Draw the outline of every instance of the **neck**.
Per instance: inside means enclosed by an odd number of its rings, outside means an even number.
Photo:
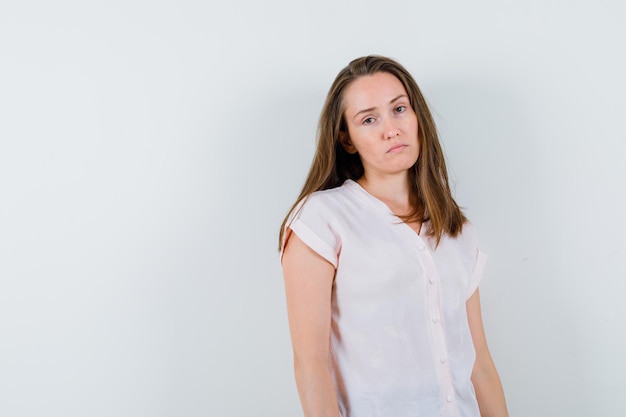
[[[365,175],[357,181],[368,193],[381,200],[387,204],[403,211],[411,209],[409,195],[409,177],[407,172],[403,175],[389,176],[371,176]]]

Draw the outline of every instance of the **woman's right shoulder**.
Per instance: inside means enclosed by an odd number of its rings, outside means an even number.
[[[341,207],[350,196],[346,184],[344,185],[328,189],[316,191],[303,199],[299,205],[299,208],[308,210],[317,209],[323,209],[331,211],[336,208]]]
[[[299,218],[323,218],[328,221],[334,217],[336,213],[342,210],[350,196],[346,186],[347,184],[341,186],[323,190],[316,191],[305,197],[296,205],[290,215],[288,224]]]
[[[281,248],[284,248],[292,231],[296,233],[305,243],[319,253],[336,266],[336,260],[338,249],[340,245],[341,216],[342,206],[345,205],[346,191],[339,187],[314,192],[302,199],[294,209],[285,225],[285,233]]]

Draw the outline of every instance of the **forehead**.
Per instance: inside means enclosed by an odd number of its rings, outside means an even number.
[[[346,89],[344,94],[343,101],[344,107],[347,112],[357,112],[365,108],[378,107],[389,104],[390,101],[401,95],[407,95],[405,88],[398,78],[389,73],[383,72],[378,72],[371,75],[362,76],[353,81]]]

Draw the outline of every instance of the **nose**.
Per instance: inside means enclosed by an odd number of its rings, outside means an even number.
[[[385,126],[385,138],[387,139],[391,139],[396,137],[399,136],[399,132],[397,128],[393,125],[391,124],[387,124],[389,125]]]
[[[396,124],[396,121],[391,118],[383,118],[381,124],[383,135],[386,140],[392,139],[399,136],[399,130]]]

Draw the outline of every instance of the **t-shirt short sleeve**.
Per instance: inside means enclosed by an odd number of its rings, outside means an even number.
[[[466,297],[467,300],[472,296],[478,287],[483,275],[486,262],[488,257],[484,252],[477,248],[476,262],[471,276],[470,283]]]
[[[286,227],[298,236],[304,243],[329,262],[336,268],[338,264],[338,256],[340,248],[340,239],[337,229],[335,219],[323,192],[319,194],[314,193],[295,209],[293,214]],[[287,243],[284,241],[283,246]]]
[[[474,293],[478,287],[482,279],[485,267],[488,257],[486,253],[479,248],[478,239],[474,227],[469,223],[464,226],[463,231],[466,247],[470,254],[471,258],[472,266],[470,278],[466,294],[466,299],[469,299]]]

